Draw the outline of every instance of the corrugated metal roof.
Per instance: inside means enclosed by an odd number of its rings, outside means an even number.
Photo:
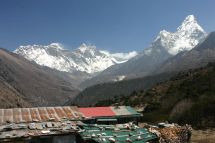
[[[63,119],[68,119],[72,120],[79,119],[82,117],[82,113],[80,113],[78,108],[73,106],[64,106],[62,107],[47,107],[29,108],[22,108],[4,109],[0,109],[0,124],[13,123],[17,123],[36,122],[44,122],[52,120],[53,121],[59,121]]]
[[[115,114],[111,109],[110,107],[90,107],[86,108],[79,108],[79,111],[86,117],[92,117],[107,116],[115,116]]]
[[[10,124],[0,125],[0,142],[16,142],[19,140],[30,140],[32,137],[52,135],[59,135],[72,134],[78,131],[79,129],[80,128],[76,125],[81,123],[78,122],[80,121],[74,121],[64,120],[66,121],[54,122],[51,121],[47,122],[41,122],[23,123],[14,123]]]
[[[141,115],[134,110],[134,109],[129,106],[118,106],[116,107],[91,107],[83,108],[79,108],[80,112],[86,117],[108,117],[113,116],[134,115]]]

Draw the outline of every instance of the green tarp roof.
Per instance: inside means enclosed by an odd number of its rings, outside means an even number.
[[[113,112],[114,112],[116,116],[129,115],[142,115],[134,110],[136,109],[134,109],[129,106],[119,106],[117,107],[110,107]]]
[[[107,126],[103,125],[104,126],[89,126],[87,125],[82,127],[86,130],[84,132],[80,133],[83,139],[86,140],[90,140],[94,141],[98,143],[110,143],[109,138],[114,138],[116,141],[116,143],[125,143],[128,138],[133,142],[131,143],[145,143],[148,141],[154,140],[157,139],[157,136],[151,133],[145,128],[128,129],[124,128],[118,128],[118,130],[114,130],[115,126],[111,125]]]

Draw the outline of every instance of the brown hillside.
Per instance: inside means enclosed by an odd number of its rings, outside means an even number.
[[[48,70],[44,70],[44,67],[35,64],[31,62],[18,55],[9,52],[3,49],[0,49],[0,78],[8,85],[15,89],[18,94],[23,96],[22,100],[23,99],[33,106],[51,106],[60,105],[69,99],[74,97],[77,93],[79,91],[72,87],[71,83],[64,80],[55,74],[55,75],[51,74],[54,72],[50,69]],[[17,94],[9,94],[9,88],[5,88],[5,86],[2,86],[1,91],[5,90],[4,94],[1,94],[0,96],[8,96],[4,101],[4,103],[8,102],[15,107],[18,102],[14,103],[15,99],[9,96],[14,95],[19,95]],[[6,107],[1,104],[0,107]],[[9,105],[8,103],[4,105]]]

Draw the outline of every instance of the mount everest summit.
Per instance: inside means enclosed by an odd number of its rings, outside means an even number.
[[[56,69],[61,71],[68,72],[72,73],[77,71],[84,72],[89,73],[87,74],[92,74],[100,72],[113,65],[123,63],[130,59],[138,54],[134,51],[129,53],[116,53],[112,54],[107,51],[96,50],[96,46],[95,46],[83,44],[78,48],[73,51],[68,50],[64,48],[62,44],[58,43],[52,43],[49,45],[44,46],[40,45],[33,45],[21,46],[17,49],[14,52],[22,56],[31,61],[33,61],[40,65],[41,65]]]

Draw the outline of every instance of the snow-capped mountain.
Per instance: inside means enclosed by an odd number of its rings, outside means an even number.
[[[175,33],[169,32],[165,30],[162,30],[159,34],[155,40],[150,48],[150,49],[153,48],[153,44],[155,44],[157,41],[169,54],[174,55],[175,55],[182,51],[188,51],[192,49],[194,47],[201,41],[205,38],[206,34],[205,32],[197,22],[196,18],[192,15],[190,15],[186,17],[181,26],[178,27],[176,32]],[[148,49],[144,51],[147,53],[148,53],[149,50]]]
[[[196,47],[189,51],[180,53],[173,57],[172,57],[164,62],[158,67],[160,69],[156,71],[156,73],[173,72],[183,71],[185,70],[198,68],[206,66],[209,62],[214,62],[215,60],[215,32],[210,32],[212,33],[209,33],[205,40],[196,46]]]
[[[27,59],[31,61],[35,61],[37,64],[46,66],[62,71],[73,73],[81,72],[95,77],[84,82],[82,87],[86,87],[90,85],[102,82],[111,81],[115,81],[142,76],[144,76],[152,74],[154,70],[160,70],[156,69],[161,63],[183,51],[188,51],[204,40],[207,34],[201,27],[198,23],[196,19],[193,15],[188,15],[185,19],[179,27],[178,27],[176,32],[169,32],[165,30],[160,31],[158,35],[148,48],[146,48],[140,53],[135,52],[125,53],[111,53],[107,51],[101,50],[97,50],[95,46],[83,44],[78,48],[72,51],[64,48],[61,44],[57,43],[53,43],[45,46],[41,45],[33,45],[21,46],[13,52],[21,55]],[[88,78],[84,78],[85,81]]]
[[[100,72],[113,65],[126,62],[128,60],[133,57],[137,55],[137,52],[123,53],[115,53],[113,54],[107,51],[103,51],[97,50],[95,46],[91,45],[82,44],[81,46],[73,51],[68,50],[64,48],[62,44],[57,43],[53,43],[45,46],[41,45],[33,45],[21,46],[14,51],[16,53],[22,56],[31,61],[35,61],[37,64],[45,66],[56,69],[61,71],[70,72],[74,72],[78,71],[85,72],[89,74],[92,74]]]
[[[185,19],[179,27],[178,27],[176,32],[169,32],[165,30],[162,30],[155,39],[149,47],[143,50],[143,52],[139,54],[138,55],[127,62],[120,64],[114,65],[108,68],[95,77],[86,81],[86,82],[82,83],[83,87],[86,87],[94,83],[104,82],[109,81],[113,81],[119,77],[122,76],[128,78],[132,78],[142,76],[150,75],[155,70],[160,70],[155,68],[159,67],[157,66],[169,58],[174,56],[179,53],[183,51],[188,51],[195,47],[196,45],[204,40],[207,34],[206,33],[197,22],[196,18],[192,15],[188,15]]]

